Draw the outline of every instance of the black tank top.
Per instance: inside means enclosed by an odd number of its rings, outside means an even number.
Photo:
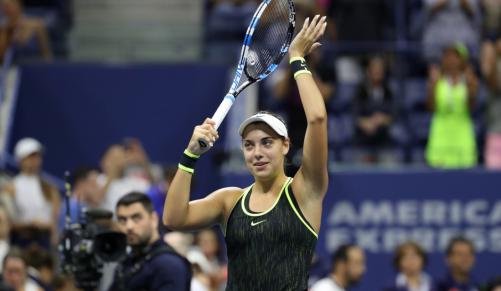
[[[252,192],[252,186],[248,187],[238,201],[231,213],[227,223],[225,240],[227,245],[228,261],[228,281],[226,290],[233,291],[233,290],[244,291],[248,290],[275,291],[307,290],[308,274],[309,269],[318,236],[306,219],[300,209],[290,186],[293,178],[288,178],[282,188],[278,198],[269,210],[258,213],[252,212],[249,208],[249,203]]]

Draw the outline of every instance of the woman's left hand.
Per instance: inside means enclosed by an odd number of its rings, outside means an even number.
[[[322,45],[316,41],[324,34],[327,24],[326,20],[326,16],[320,17],[320,15],[316,15],[311,21],[307,17],[300,32],[296,36],[292,42],[289,49],[289,54],[291,58],[296,57],[304,57],[317,48]]]

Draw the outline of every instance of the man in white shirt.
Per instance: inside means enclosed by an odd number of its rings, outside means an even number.
[[[311,291],[343,291],[359,282],[362,278],[365,272],[366,267],[365,264],[365,256],[363,250],[357,246],[348,244],[340,246],[332,256],[332,270],[329,276],[320,280],[312,286]]]

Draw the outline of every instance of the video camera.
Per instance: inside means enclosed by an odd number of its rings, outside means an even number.
[[[98,287],[102,273],[103,263],[118,261],[125,255],[126,247],[126,238],[124,234],[118,232],[110,231],[108,226],[102,222],[111,219],[113,214],[109,211],[100,209],[94,209],[85,211],[83,223],[79,223],[71,224],[69,229],[65,229],[60,249],[62,254],[62,267],[63,271],[73,275],[77,287],[84,290],[94,290]]]
[[[92,209],[84,210],[82,218],[76,223],[71,223],[69,203],[70,188],[67,182],[66,209],[66,223],[59,249],[62,256],[61,261],[61,265],[62,271],[73,276],[77,288],[85,290],[94,290],[98,287],[102,274],[103,263],[119,261],[126,254],[126,238],[125,234],[119,232],[111,231],[111,222],[113,215],[111,211],[100,209]]]

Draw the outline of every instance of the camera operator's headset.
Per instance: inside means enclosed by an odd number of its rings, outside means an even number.
[[[141,259],[137,262],[130,268],[124,271],[122,266],[120,263],[117,267],[117,271],[116,271],[119,290],[126,290],[126,278],[131,278],[139,272],[144,266],[144,265],[155,257],[162,254],[167,253],[175,255],[181,258],[187,267],[190,273],[189,280],[187,283],[187,291],[191,290],[190,289],[191,273],[191,264],[186,258],[182,256],[178,253],[170,246],[166,244],[162,244],[152,249],[150,247]]]

